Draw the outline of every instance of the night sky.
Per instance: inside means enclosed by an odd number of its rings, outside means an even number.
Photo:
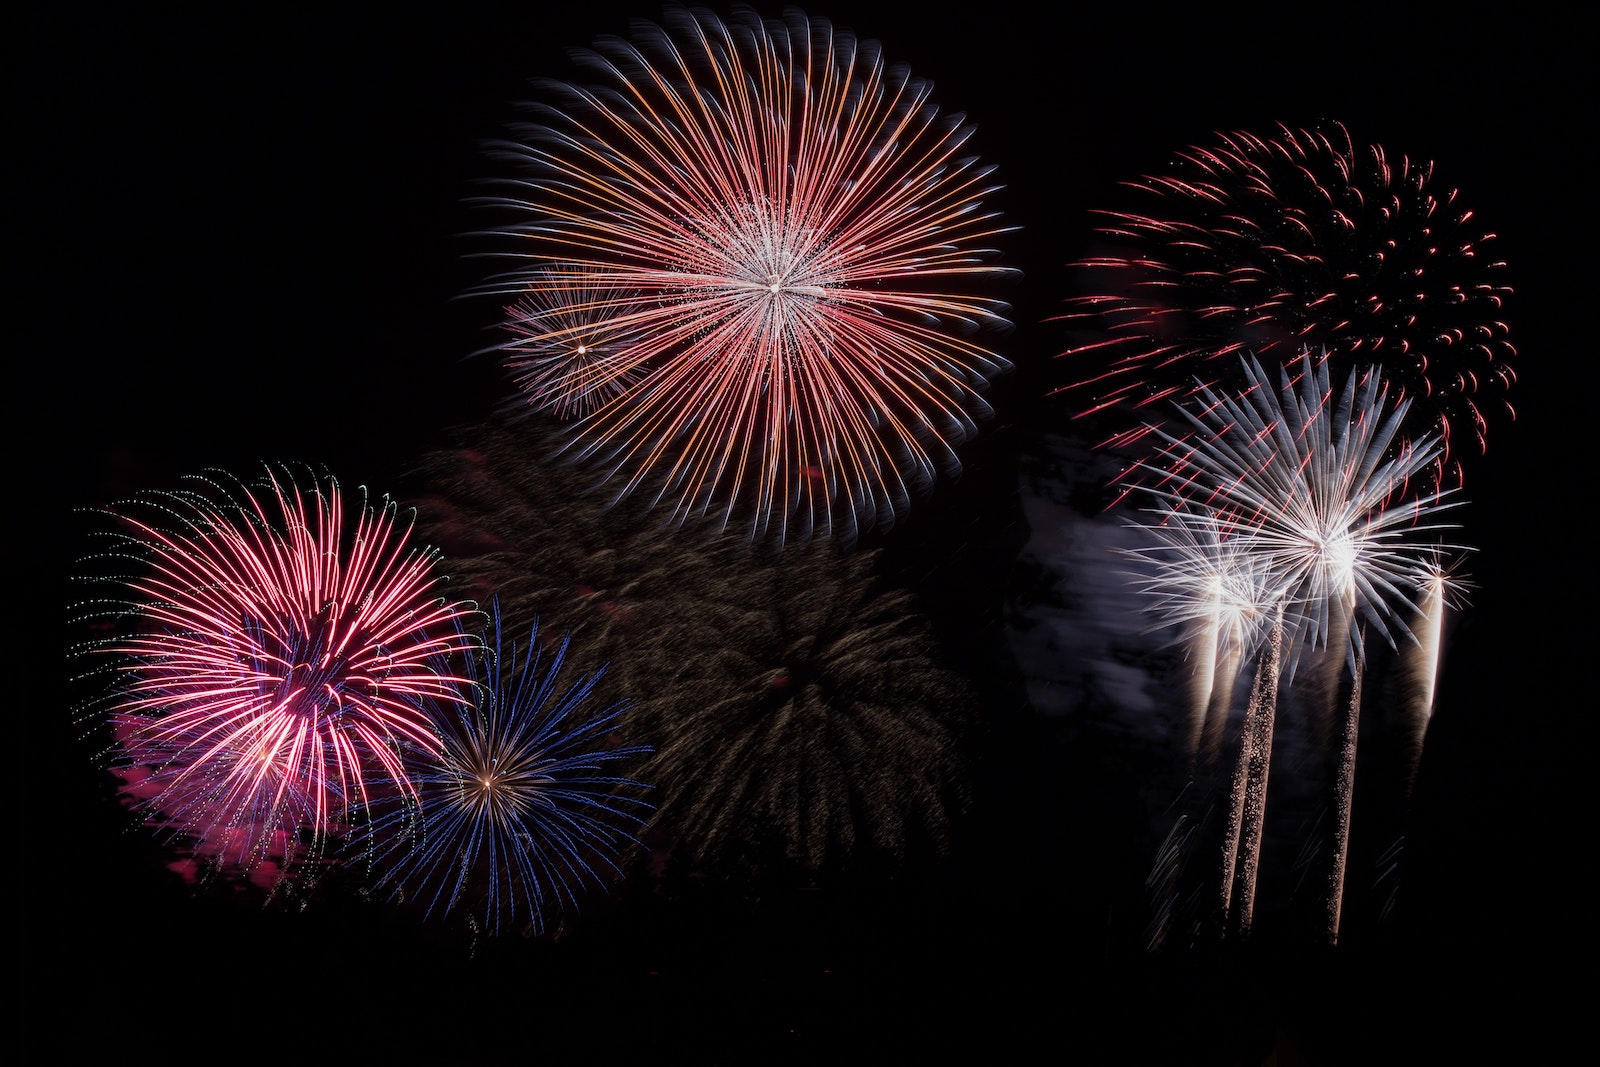
[[[250,476],[264,460],[304,461],[384,493],[416,457],[498,406],[506,388],[493,361],[469,356],[490,338],[495,302],[461,297],[485,272],[460,235],[478,222],[464,202],[496,165],[481,152],[534,93],[529,79],[574,75],[564,50],[661,14],[657,5],[603,0],[562,6],[469,2],[350,14],[262,7],[190,17],[125,9],[34,14],[12,39],[13,225],[24,241],[13,261],[12,468],[45,503],[16,498],[13,556],[26,572],[21,755],[25,784],[12,788],[10,868],[22,891],[21,1036],[45,1058],[177,1056],[245,1062],[357,1056],[417,1063],[513,1063],[554,1054],[615,1063],[922,1062],[958,1051],[976,1062],[1340,1064],[1501,1046],[1530,1063],[1580,1031],[1575,989],[1590,966],[1579,776],[1588,766],[1589,663],[1575,642],[1587,616],[1587,521],[1577,448],[1594,394],[1589,338],[1594,145],[1581,5],[1229,5],[1224,9],[986,3],[946,17],[934,6],[848,0],[805,10],[884,44],[886,57],[933,81],[942,108],[966,113],[1004,191],[991,200],[1019,230],[1004,244],[1016,330],[995,346],[1016,368],[989,393],[996,413],[962,455],[966,469],[874,542],[917,589],[959,668],[982,680],[993,729],[975,757],[982,788],[949,858],[922,870],[843,874],[822,887],[762,885],[667,899],[625,891],[558,943],[463,944],[349,899],[297,910],[191,898],[156,846],[133,831],[73,733],[62,624],[85,525],[75,513],[213,466]],[[1470,604],[1454,621],[1408,832],[1411,862],[1397,917],[1336,952],[1282,942],[1152,956],[1137,939],[1150,827],[1134,797],[1160,768],[1094,745],[1096,725],[1049,723],[1028,707],[1016,664],[994,665],[1014,555],[1029,535],[1017,496],[1018,459],[1045,433],[1071,431],[1049,391],[1069,378],[1055,316],[1072,283],[1065,265],[1090,247],[1090,214],[1130,178],[1215,132],[1332,121],[1393,154],[1428,160],[1497,237],[1516,297],[1505,313],[1518,351],[1515,418],[1491,426],[1489,454],[1469,466],[1461,538],[1473,546]]]

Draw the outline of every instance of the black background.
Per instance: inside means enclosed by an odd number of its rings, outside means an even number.
[[[993,690],[1005,727],[983,759],[988,786],[961,850],[928,876],[679,906],[625,904],[563,944],[464,951],[371,915],[252,913],[188,899],[153,851],[125,833],[105,786],[70,740],[59,627],[78,544],[71,510],[172,483],[204,466],[249,473],[264,459],[305,460],[379,489],[412,458],[500,401],[496,368],[474,359],[495,308],[457,296],[482,276],[458,236],[474,223],[463,201],[492,166],[481,154],[540,76],[572,75],[564,49],[661,13],[653,4],[565,4],[461,3],[356,11],[245,5],[198,14],[58,6],[11,35],[11,127],[13,320],[24,325],[9,347],[14,551],[24,582],[15,720],[24,777],[11,785],[12,881],[22,890],[21,1031],[46,1057],[178,1055],[245,1062],[342,1056],[434,1063],[512,1063],[557,1054],[624,1063],[919,1062],[961,1053],[981,1062],[1365,1063],[1493,1048],[1528,1063],[1582,1031],[1577,990],[1592,965],[1583,778],[1590,764],[1587,622],[1590,488],[1580,452],[1592,406],[1593,98],[1580,5],[1058,5],[1047,11],[1013,0],[942,9],[855,0],[807,10],[882,43],[978,126],[975,146],[1007,188],[993,201],[1020,230],[1005,251],[1025,277],[1012,294],[1017,330],[1000,345],[1017,370],[995,388],[996,418],[967,453],[967,471],[883,540],[924,576],[931,611],[993,639],[1018,523],[1016,452],[1064,414],[1042,397],[1065,374],[1051,317],[1069,291],[1065,264],[1087,247],[1090,211],[1127,178],[1215,131],[1343,121],[1357,140],[1435,163],[1498,236],[1517,296],[1508,316],[1519,355],[1515,422],[1492,427],[1490,453],[1470,472],[1466,524],[1475,590],[1455,629],[1419,781],[1405,904],[1394,927],[1335,953],[1274,947],[1155,959],[1124,934],[1149,857],[1116,801],[1144,771],[1090,751],[1041,748],[1012,678]]]

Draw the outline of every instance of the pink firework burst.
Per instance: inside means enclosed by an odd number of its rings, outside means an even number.
[[[157,717],[117,712],[111,722],[119,755],[113,767],[123,803],[142,815],[146,824],[171,840],[183,842],[184,857],[168,866],[192,884],[201,879],[207,869],[242,873],[259,888],[271,890],[297,861],[305,859],[301,830],[316,823],[316,799],[289,770],[282,756],[243,737],[236,743],[207,744],[200,732],[168,731]]]
[[[981,393],[1010,364],[979,342],[983,330],[1009,328],[1007,304],[976,291],[1010,273],[988,244],[1006,231],[983,205],[991,171],[965,152],[974,129],[960,116],[941,116],[928,83],[884,63],[878,46],[795,11],[768,21],[739,6],[726,21],[702,11],[671,9],[661,25],[637,22],[631,41],[604,37],[578,56],[593,82],[545,86],[556,100],[499,152],[515,169],[513,194],[487,202],[510,217],[495,239],[510,239],[518,266],[484,288],[544,308],[570,304],[571,294],[598,285],[629,292],[627,301],[584,300],[585,329],[613,325],[632,339],[605,372],[616,391],[581,390],[594,407],[571,425],[566,452],[593,465],[624,495],[647,492],[679,522],[707,515],[747,528],[751,538],[853,534],[869,525],[888,526],[916,493],[959,465],[955,451],[989,411]],[[525,398],[534,407],[548,406],[548,393],[538,382]]]
[[[438,752],[440,743],[424,707],[428,700],[460,701],[464,680],[439,672],[434,665],[469,641],[455,623],[474,609],[433,595],[435,555],[408,547],[410,528],[397,523],[397,506],[361,504],[352,522],[339,486],[331,477],[302,490],[288,473],[269,470],[263,486],[227,488],[215,478],[196,479],[199,488],[149,495],[112,510],[121,527],[114,558],[137,563],[120,600],[118,634],[91,646],[92,653],[112,656],[114,683],[105,699],[125,798],[152,823],[178,837],[196,858],[223,868],[253,870],[265,863],[287,866],[300,848],[317,854],[375,795],[415,794],[400,757],[403,746]]]
[[[1436,484],[1460,484],[1462,453],[1482,453],[1492,418],[1513,413],[1504,395],[1513,383],[1515,352],[1504,317],[1506,264],[1489,252],[1495,237],[1435,177],[1433,164],[1393,157],[1378,145],[1358,148],[1342,125],[1326,133],[1282,127],[1273,139],[1236,131],[1177,153],[1165,170],[1127,183],[1143,200],[1140,210],[1100,212],[1103,249],[1074,263],[1082,286],[1067,302],[1076,344],[1064,353],[1080,369],[1061,391],[1079,400],[1079,417],[1118,411],[1108,444],[1132,444],[1162,422],[1173,404],[1207,389],[1235,391],[1240,355],[1252,355],[1268,365],[1295,363],[1303,351],[1325,349],[1338,364],[1375,366],[1411,406],[1407,436],[1438,435],[1443,446],[1431,479]]]

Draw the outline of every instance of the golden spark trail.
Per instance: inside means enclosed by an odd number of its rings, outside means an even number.
[[[1248,938],[1251,930],[1260,858],[1280,671],[1283,635],[1281,615],[1269,638],[1268,653],[1252,687],[1245,727],[1248,740],[1244,752],[1249,756],[1242,824],[1240,834],[1243,850],[1238,873],[1238,931],[1241,938]]]
[[[1248,937],[1253,916],[1254,894],[1258,869],[1273,730],[1280,673],[1283,633],[1281,608],[1255,672],[1246,712],[1230,798],[1230,814],[1224,843],[1220,890],[1223,930],[1227,930],[1237,897],[1239,936]]]
[[[1354,665],[1351,692],[1341,742],[1336,788],[1337,806],[1334,847],[1334,858],[1329,878],[1328,916],[1328,940],[1330,945],[1337,944],[1341,924],[1343,891],[1346,871],[1354,785],[1354,774],[1363,677],[1363,661],[1357,659]]]

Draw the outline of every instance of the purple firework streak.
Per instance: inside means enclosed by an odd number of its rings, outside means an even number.
[[[436,555],[413,548],[393,502],[350,509],[331,476],[301,488],[290,473],[270,469],[263,485],[252,487],[205,477],[192,479],[196,487],[144,496],[110,510],[119,527],[110,560],[134,565],[116,600],[89,604],[90,614],[109,615],[114,634],[80,651],[110,659],[111,685],[91,707],[117,738],[111,761],[128,803],[197,858],[221,869],[251,870],[268,861],[287,866],[302,841],[314,856],[378,794],[415,792],[401,758],[402,745],[437,751],[441,744],[419,701],[458,701],[463,681],[437,669],[440,659],[469,645],[455,623],[474,610],[434,595]]]
[[[1515,379],[1515,352],[1502,311],[1508,296],[1506,265],[1491,252],[1495,236],[1435,178],[1434,164],[1393,157],[1379,145],[1358,148],[1342,125],[1325,133],[1282,126],[1272,139],[1239,130],[1178,152],[1164,171],[1126,182],[1145,203],[1137,210],[1099,212],[1105,248],[1075,262],[1082,286],[1058,320],[1070,324],[1077,342],[1062,355],[1079,368],[1061,392],[1075,399],[1079,418],[1116,413],[1107,446],[1131,446],[1168,420],[1171,404],[1208,390],[1236,391],[1240,355],[1252,354],[1266,364],[1295,365],[1304,351],[1326,349],[1338,365],[1374,365],[1410,404],[1407,436],[1437,435],[1443,447],[1428,480],[1435,485],[1460,484],[1462,454],[1482,453],[1492,420],[1513,414],[1505,395]]]

